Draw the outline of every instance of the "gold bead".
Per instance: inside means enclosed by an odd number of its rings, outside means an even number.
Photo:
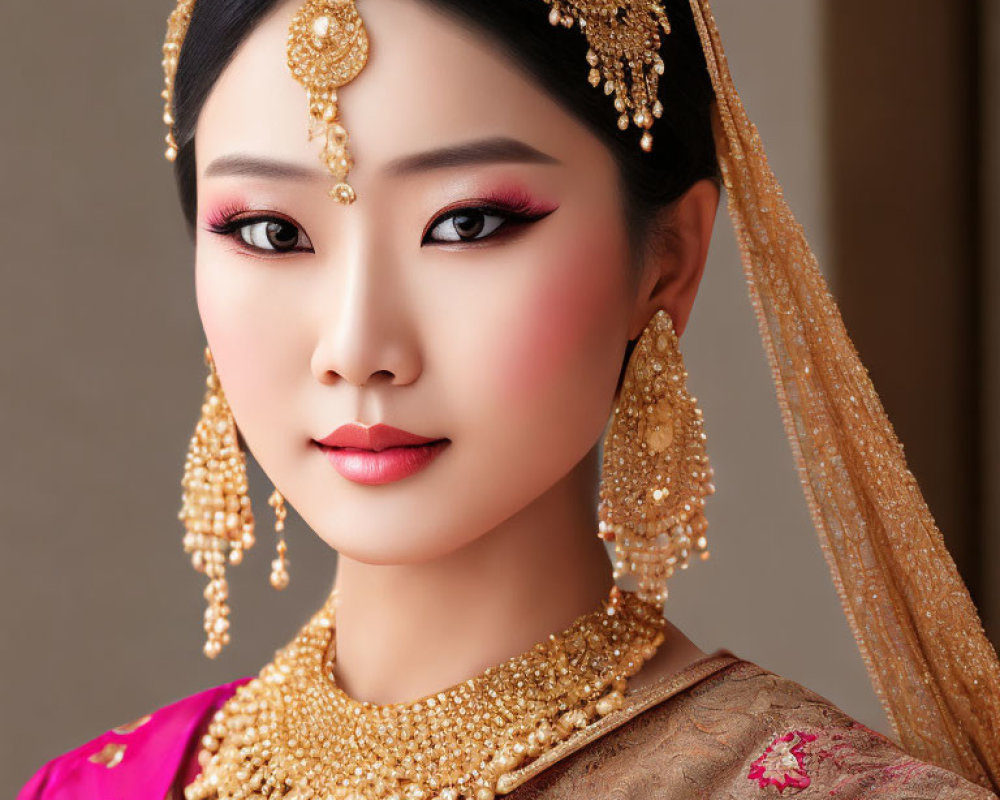
[[[618,705],[628,680],[652,656],[663,639],[664,620],[660,611],[634,594],[614,588],[605,604],[528,651],[424,700],[384,706],[354,701],[335,684],[333,665],[335,636],[335,594],[255,678],[240,688],[213,718],[201,752],[212,747],[212,758],[198,757],[203,769],[184,797],[199,800],[245,797],[252,791],[274,797],[273,787],[293,786],[298,795],[283,792],[284,799],[382,797],[388,800],[452,800],[495,797],[500,778],[547,751],[567,735],[590,724],[593,693],[609,689],[602,707]],[[515,731],[505,714],[517,707],[521,728]],[[443,775],[466,777],[442,786]],[[430,773],[419,755],[432,760],[436,768]],[[585,647],[587,659],[573,659]],[[226,640],[224,631],[211,648]],[[460,719],[469,721],[465,727],[452,724]]]
[[[666,69],[659,53],[662,34],[667,35],[672,31],[663,4],[652,3],[647,6],[630,6],[628,15],[612,28],[607,23],[608,4],[597,0],[545,0],[551,7],[549,14],[550,24],[570,27],[575,21],[587,40],[588,80],[593,87],[601,86],[602,74],[597,68],[600,64],[606,76],[615,76],[604,81],[603,90],[606,96],[614,96],[614,108],[621,114],[628,108],[636,108],[636,123],[641,129],[650,127],[654,118],[660,118],[663,109],[657,98],[660,77]],[[652,146],[652,137],[643,136],[639,142],[643,150],[649,152]]]
[[[209,371],[200,417],[190,441],[182,481],[182,506],[179,516],[186,530],[182,540],[184,551],[191,554],[192,567],[210,577],[211,581],[204,594],[207,601],[205,629],[208,637],[204,651],[209,658],[214,658],[229,640],[226,598],[225,565],[241,563],[245,551],[253,544],[252,533],[253,520],[247,488],[245,455],[236,447],[237,437],[235,422],[221,387],[210,350],[205,348],[204,359]]]
[[[305,0],[294,16],[288,31],[286,52],[288,69],[305,90],[309,101],[310,124],[325,134],[320,160],[330,170],[337,182],[328,195],[343,204],[353,203],[356,198],[354,191],[346,182],[351,160],[347,152],[347,136],[343,126],[338,123],[337,89],[353,80],[366,65],[370,46],[366,27],[352,0]]]

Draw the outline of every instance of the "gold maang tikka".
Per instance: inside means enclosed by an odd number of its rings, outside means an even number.
[[[355,190],[346,181],[353,162],[348,146],[348,133],[338,119],[338,89],[355,78],[367,63],[369,44],[367,32],[353,0],[306,0],[291,22],[288,34],[287,51],[288,66],[293,76],[307,91],[310,117],[309,138],[323,137],[324,143],[320,158],[337,182],[328,194],[340,203],[351,204],[356,198]],[[189,27],[196,0],[181,0],[170,17],[163,52],[165,86],[161,94],[165,101],[164,122],[168,126],[166,158],[172,162],[176,159],[179,147],[174,135],[174,86],[181,48]]]
[[[638,597],[661,605],[667,596],[667,582],[677,569],[686,569],[692,553],[708,558],[706,531],[708,524],[703,512],[706,496],[714,493],[713,474],[705,448],[702,412],[686,386],[687,374],[671,318],[665,310],[659,310],[646,326],[630,357],[610,427],[605,435],[599,506],[599,537],[614,544],[614,578],[630,576],[636,581]]]
[[[353,163],[348,147],[348,134],[338,119],[338,89],[355,78],[368,62],[369,42],[366,29],[353,0],[307,0],[295,15],[289,28],[287,53],[289,70],[307,91],[310,117],[310,139],[320,136],[325,140],[320,158],[338,182],[328,193],[340,203],[351,204],[356,198],[356,192],[347,182],[347,175]]]

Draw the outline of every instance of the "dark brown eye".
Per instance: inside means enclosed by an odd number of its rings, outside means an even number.
[[[505,223],[510,215],[498,211],[491,213],[484,210],[470,209],[461,209],[442,218],[431,230],[428,234],[428,238],[432,241],[443,242],[458,242],[473,241],[486,238]]]
[[[286,222],[271,222],[267,224],[266,233],[269,242],[277,248],[294,246],[298,239],[298,230],[292,225]]]
[[[452,218],[452,222],[455,230],[461,238],[474,238],[480,234],[485,226],[484,216],[481,212],[469,215],[460,215]]]
[[[285,220],[267,219],[251,221],[246,224],[239,225],[237,230],[241,240],[248,245],[257,249],[275,252],[286,252],[297,249],[311,248],[311,244],[305,234],[294,224]]]

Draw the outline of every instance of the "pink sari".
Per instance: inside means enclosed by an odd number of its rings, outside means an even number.
[[[180,776],[182,785],[186,785],[200,770],[196,757],[201,734],[216,711],[231,697],[238,687],[253,678],[245,677],[184,698],[130,723],[115,728],[75,749],[53,759],[41,767],[21,789],[15,800],[81,800],[86,797],[104,800],[164,800]]]

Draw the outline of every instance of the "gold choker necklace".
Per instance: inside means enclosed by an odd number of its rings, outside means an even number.
[[[204,770],[185,790],[186,800],[490,800],[497,793],[499,777],[528,763],[578,730],[623,705],[627,682],[656,651],[664,639],[664,620],[660,608],[616,587],[600,609],[579,617],[570,627],[519,655],[455,686],[411,702],[383,705],[352,699],[335,684],[333,662],[335,592],[287,646],[216,713],[203,740],[199,760]]]

